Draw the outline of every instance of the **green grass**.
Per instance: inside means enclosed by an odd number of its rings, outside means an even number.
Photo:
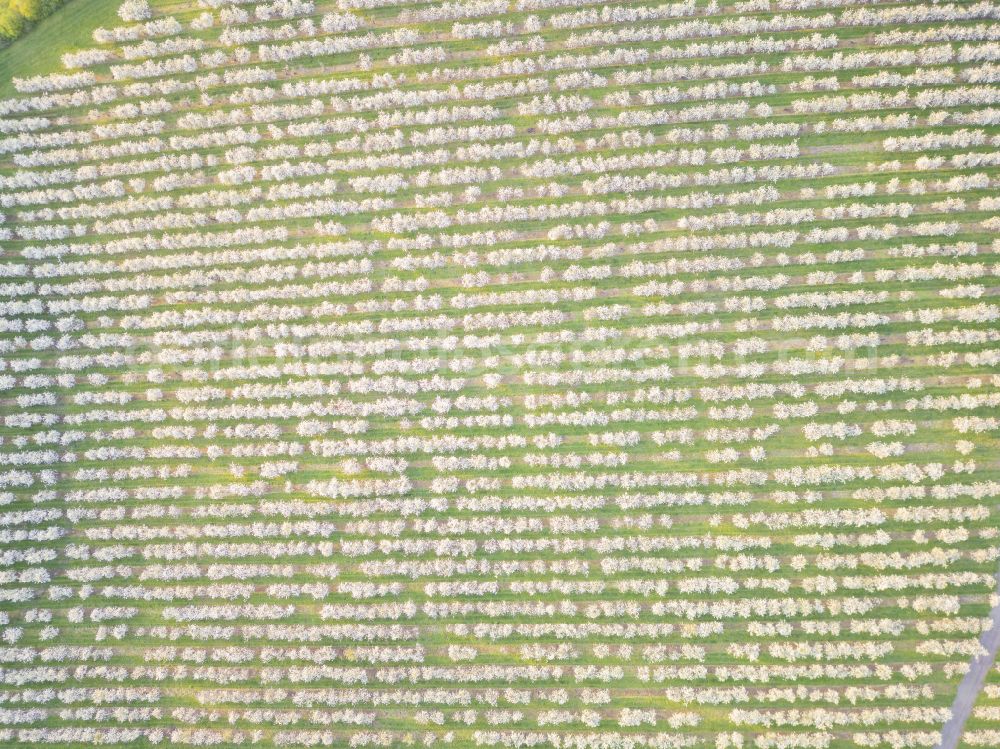
[[[117,20],[118,0],[69,0],[66,6],[57,10],[7,47],[0,51],[0,97],[7,97],[16,93],[11,80],[15,77],[26,77],[54,72],[62,68],[60,58],[63,53],[93,44],[92,33],[97,27],[113,25]]]

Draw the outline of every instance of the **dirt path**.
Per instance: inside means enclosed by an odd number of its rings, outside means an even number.
[[[980,642],[988,653],[978,657],[971,662],[970,668],[961,681],[952,707],[952,716],[942,729],[942,737],[935,749],[958,749],[965,723],[970,715],[990,669],[995,661],[1000,643],[1000,604],[989,613],[993,624],[992,628],[981,635]],[[998,586],[1000,586],[1000,570],[997,574]]]

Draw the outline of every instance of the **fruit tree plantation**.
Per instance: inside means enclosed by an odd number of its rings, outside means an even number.
[[[1000,593],[1000,2],[933,0],[71,0],[0,52],[0,747],[81,749],[90,746],[576,749],[1000,749]]]

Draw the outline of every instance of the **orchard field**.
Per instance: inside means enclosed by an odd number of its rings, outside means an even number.
[[[1000,303],[1000,3],[815,0],[451,0],[426,4],[396,0],[72,0],[0,54],[0,747],[405,747],[605,749],[999,749],[1000,673],[993,661],[1000,628]]]

